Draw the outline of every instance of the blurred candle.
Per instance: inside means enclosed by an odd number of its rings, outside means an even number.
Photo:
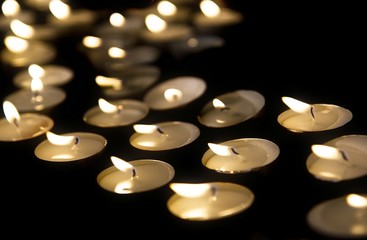
[[[169,211],[174,215],[182,219],[194,221],[204,221],[225,218],[242,212],[251,206],[255,197],[252,191],[246,187],[238,184],[223,182],[211,182],[207,183],[171,183],[170,187],[176,193],[170,197],[167,203]]]

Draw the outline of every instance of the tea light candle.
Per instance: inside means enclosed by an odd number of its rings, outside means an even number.
[[[312,145],[312,152],[307,159],[306,164],[308,171],[318,179],[327,181],[336,182],[357,178],[367,175],[367,153],[366,149],[367,143],[367,136],[363,135],[346,135],[331,140],[322,145]]]
[[[197,77],[187,76],[182,76],[180,77],[176,77],[165,81],[155,86],[146,93],[144,97],[144,100],[148,105],[151,109],[158,110],[164,110],[176,108],[180,107],[189,103],[193,101],[202,95],[206,89],[206,82],[202,79]]]
[[[200,129],[196,126],[190,123],[177,121],[173,121],[171,122],[163,122],[152,125],[144,124],[136,124],[133,126],[136,132],[130,137],[130,144],[136,148],[144,150],[156,151],[173,149],[182,147],[192,142],[197,139],[200,134]]]
[[[35,15],[33,11],[26,10],[22,9],[19,3],[15,0],[6,0],[2,2],[1,7],[1,11],[2,13],[0,17],[0,29],[5,31],[9,30],[10,24],[12,20],[17,19],[21,21],[31,23],[29,22],[34,22],[35,18]]]
[[[311,209],[307,215],[307,221],[312,229],[326,236],[334,238],[353,239],[361,239],[367,237],[367,194],[361,194],[351,193],[343,196],[325,201],[318,204]]]
[[[82,132],[74,132],[62,134],[60,135],[47,131],[47,139],[40,143],[35,149],[34,153],[39,159],[51,162],[69,162],[88,158],[100,152],[104,149],[107,144],[107,140],[102,136],[94,133]]]
[[[283,102],[290,107],[290,109],[280,114],[277,119],[280,124],[284,127],[291,131],[296,132],[308,132],[323,131],[337,128],[342,126],[349,122],[352,118],[352,114],[349,110],[339,106],[331,104],[309,104],[290,97],[282,97]]]
[[[259,169],[260,168],[273,162],[278,156],[280,151],[278,146],[272,142],[268,140],[257,138],[242,138],[219,143],[221,144],[208,143],[209,149],[204,154],[202,158],[202,162],[205,167],[218,172],[231,174],[247,172]]]
[[[255,197],[252,191],[246,187],[238,184],[223,182],[211,182],[209,183],[171,183],[170,185],[171,189],[175,191],[175,194],[170,197],[167,203],[167,207],[172,214],[182,219],[194,221],[204,221],[225,218],[242,212],[251,206]]]
[[[74,76],[74,71],[69,68],[65,66],[52,64],[41,66],[36,64],[32,64],[25,70],[21,71],[14,76],[13,80],[14,86],[25,88],[31,88],[31,83],[33,78],[40,78],[44,86],[50,86],[48,85],[56,86],[60,86],[65,84],[72,80]]]
[[[54,123],[52,119],[47,116],[39,114],[31,113],[27,113],[19,114],[19,113],[13,103],[4,100],[3,107],[6,118],[0,119],[0,141],[7,141],[12,142],[25,140],[37,137],[45,133],[53,127]]]
[[[172,180],[175,174],[174,168],[169,164],[160,160],[148,159],[135,160],[127,162],[115,156],[111,156],[111,159],[114,165],[104,170],[98,174],[97,179],[98,184],[105,190],[119,194],[129,194],[143,192],[153,190],[163,186]]]
[[[237,90],[237,91],[226,93],[219,96],[214,99],[206,104],[201,111],[198,117],[199,122],[204,125],[209,127],[218,128],[232,126],[238,124],[247,120],[253,117],[264,107],[265,103],[265,99],[262,94],[252,90]]]
[[[131,99],[127,99],[108,101],[102,98],[100,98],[98,102],[98,106],[94,107],[90,109],[84,114],[83,119],[86,123],[100,127],[109,127],[126,126],[136,122],[142,119],[147,115],[149,111],[149,107],[143,102],[136,100]]]

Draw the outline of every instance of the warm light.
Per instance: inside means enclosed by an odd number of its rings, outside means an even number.
[[[125,18],[122,14],[118,13],[114,13],[110,15],[109,21],[112,26],[116,27],[120,27],[124,25],[125,23]]]
[[[367,197],[362,196],[357,194],[349,194],[346,199],[347,203],[352,207],[357,208],[367,208]]]
[[[48,140],[48,141],[55,145],[58,145],[63,146],[68,145],[75,144],[77,139],[75,136],[66,136],[58,135],[49,131],[46,132],[46,136]]]
[[[320,145],[316,144],[311,147],[314,154],[324,159],[347,160],[346,159],[345,153],[334,147],[324,145]]]
[[[134,169],[133,165],[132,165],[126,161],[123,160],[117,157],[113,156],[110,157],[110,158],[115,167],[119,170],[123,172],[128,172],[129,170],[132,174],[133,176]]]
[[[212,1],[210,0],[202,0],[200,3],[200,8],[204,15],[212,18],[218,16],[220,13],[220,9],[218,5]]]
[[[20,119],[20,117],[19,113],[14,104],[8,101],[4,101],[3,104],[3,110],[6,118],[9,123],[14,123],[16,126]]]
[[[145,23],[148,29],[152,32],[160,32],[167,28],[167,23],[162,19],[156,15],[152,14],[148,14],[145,19]]]
[[[158,130],[159,129],[157,125],[140,124],[137,124],[133,125],[134,130],[139,133],[148,134],[152,133]]]
[[[16,16],[20,11],[20,6],[18,2],[14,0],[5,0],[2,5],[1,7],[3,12],[4,16],[9,17]]]
[[[27,40],[18,37],[12,36],[7,36],[4,41],[5,45],[11,52],[18,53],[25,51],[28,48],[29,44]]]
[[[291,109],[296,112],[300,113],[304,113],[310,111],[311,109],[311,105],[293,98],[289,97],[282,97],[282,101]]]
[[[45,70],[40,66],[36,64],[31,64],[28,68],[28,72],[31,77],[34,78],[40,78],[45,75]]]
[[[34,36],[34,31],[33,27],[30,26],[17,19],[13,19],[10,24],[10,28],[15,35],[19,37],[28,39]]]
[[[39,78],[32,78],[31,83],[31,88],[32,92],[41,92],[43,90],[44,86],[42,80]]]
[[[108,53],[110,57],[115,58],[124,58],[126,55],[126,51],[120,48],[116,47],[112,47],[108,49]]]
[[[51,0],[49,3],[49,8],[52,14],[57,18],[61,20],[68,18],[70,14],[71,11],[70,6],[59,0]]]
[[[173,102],[181,100],[183,95],[181,91],[178,89],[172,88],[170,88],[165,90],[164,95],[165,99],[169,102]]]
[[[184,197],[191,198],[201,197],[206,195],[211,192],[210,191],[212,188],[210,184],[204,183],[172,183],[168,186],[179,195]]]
[[[101,40],[103,39],[93,36],[87,36],[85,37],[84,37],[82,41],[83,45],[89,48],[97,48],[101,46],[103,41]]]
[[[114,192],[120,194],[132,193],[132,189],[133,183],[129,178],[128,180],[122,181],[117,184],[116,185],[114,189]]]
[[[212,101],[214,107],[218,109],[222,109],[226,108],[225,104],[220,100],[216,98]]]
[[[101,87],[111,87],[116,90],[118,90],[122,89],[122,85],[123,85],[121,80],[117,78],[106,77],[99,75],[95,78],[96,83]]]
[[[208,143],[209,148],[216,154],[222,156],[233,156],[238,155],[238,153],[233,147],[227,146],[220,144]]]
[[[168,1],[160,1],[157,6],[157,11],[162,15],[167,16],[171,16],[177,13],[177,7],[172,3]]]
[[[191,37],[193,38],[189,38],[187,41],[187,44],[188,46],[193,48],[197,47],[199,42],[197,38]]]
[[[100,98],[98,101],[99,106],[102,111],[106,113],[116,113],[119,109],[119,107],[115,105],[110,103],[104,99]]]

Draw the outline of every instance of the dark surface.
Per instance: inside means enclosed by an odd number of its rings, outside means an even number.
[[[364,80],[365,76],[360,32],[357,6],[347,6],[337,3],[319,5],[315,4],[287,3],[278,4],[253,1],[227,1],[230,7],[243,13],[245,17],[241,24],[228,27],[217,33],[225,39],[225,46],[189,55],[178,59],[165,50],[155,64],[162,70],[159,82],[174,76],[191,75],[201,77],[207,82],[207,90],[200,98],[181,108],[164,111],[151,111],[143,122],[148,123],[177,120],[190,122],[198,126],[201,131],[199,138],[191,144],[181,148],[162,152],[151,152],[134,149],[129,143],[129,137],[133,132],[132,126],[103,129],[84,124],[82,117],[85,111],[95,105],[101,94],[94,81],[94,77],[99,73],[78,49],[82,35],[67,36],[56,42],[59,54],[55,62],[68,66],[75,71],[75,78],[64,87],[68,99],[48,114],[55,122],[55,132],[91,131],[102,135],[108,140],[107,147],[101,154],[85,161],[69,164],[54,164],[38,160],[33,153],[35,147],[43,140],[44,136],[26,141],[12,143],[0,142],[2,195],[1,208],[2,232],[14,228],[12,235],[24,234],[28,236],[54,238],[60,236],[103,237],[115,236],[119,238],[154,237],[236,237],[242,239],[321,239],[325,237],[310,229],[305,220],[306,213],[317,203],[352,192],[367,193],[367,178],[363,177],[338,183],[323,182],[308,174],[305,163],[310,151],[311,144],[322,143],[343,135],[352,134],[367,134]],[[96,181],[97,173],[111,165],[109,158],[112,154],[128,160],[149,158],[166,161],[175,168],[174,182],[202,182],[221,181],[242,184],[254,192],[255,200],[252,206],[242,213],[220,220],[197,222],[182,220],[172,215],[166,207],[167,200],[173,193],[168,185],[152,191],[128,195],[120,195],[108,192],[100,188]],[[201,157],[207,149],[207,142],[217,142],[246,137],[265,138],[277,144],[281,150],[278,159],[271,164],[257,171],[241,174],[228,175],[210,171],[201,164]],[[278,124],[277,117],[286,107],[280,98],[285,95],[294,97],[309,103],[331,103],[345,107],[353,113],[352,121],[337,129],[316,133],[291,133]],[[240,89],[251,89],[263,94],[266,100],[265,107],[257,117],[240,124],[222,129],[212,129],[199,124],[197,116],[202,107],[215,96]],[[14,72],[2,64],[0,91],[2,98],[17,89],[11,84]],[[103,4],[78,5],[93,9],[111,9],[150,5],[147,1],[140,1],[125,5],[105,0]]]

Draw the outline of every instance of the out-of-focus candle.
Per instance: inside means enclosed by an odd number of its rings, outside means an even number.
[[[361,194],[351,193],[343,196],[325,201],[318,204],[311,209],[307,215],[307,221],[311,228],[319,233],[332,238],[355,239],[363,239],[367,237],[367,194]]]
[[[47,139],[40,143],[35,149],[34,153],[39,159],[51,162],[69,162],[78,160],[85,159],[94,155],[101,152],[107,144],[107,140],[102,136],[94,133],[82,132],[73,132],[59,135],[51,132],[47,130]]]
[[[83,120],[89,124],[94,125],[100,127],[109,127],[126,126],[134,123],[144,118],[149,112],[149,107],[143,102],[137,100],[129,99],[124,99],[118,100],[108,101],[102,98],[100,98],[97,106],[90,109],[83,115]]]
[[[10,23],[15,19],[16,19],[23,22],[31,23],[35,21],[35,17],[36,17],[33,11],[22,9],[20,4],[15,0],[6,0],[2,2],[1,7],[1,11],[2,13],[0,17],[0,29],[6,31],[8,31],[10,27]]]
[[[308,132],[323,131],[337,128],[342,126],[349,122],[352,118],[352,114],[349,110],[339,106],[331,104],[309,104],[290,97],[282,97],[283,102],[290,108],[279,115],[277,121],[284,127],[291,131],[296,132]]]
[[[98,174],[97,179],[98,184],[105,190],[119,194],[129,194],[143,192],[159,188],[171,181],[175,174],[174,168],[169,164],[160,160],[148,159],[144,159],[129,161],[125,161],[120,158],[111,155],[111,160],[114,165],[104,170]]]
[[[176,77],[165,81],[155,86],[146,93],[144,97],[144,100],[148,105],[151,109],[158,110],[165,110],[179,107],[187,104],[193,101],[202,95],[206,89],[206,82],[202,79],[197,77],[187,76],[183,76],[179,77]]]
[[[219,96],[214,99],[206,104],[201,111],[198,117],[199,122],[204,125],[210,127],[218,128],[222,127],[226,127],[235,125],[245,121],[253,117],[264,107],[265,103],[265,99],[262,94],[252,90],[237,90],[237,91],[226,93]]]
[[[0,141],[7,141],[12,142],[30,139],[41,135],[45,133],[53,127],[54,123],[52,119],[47,116],[39,114],[31,113],[27,113],[19,114],[16,108],[12,103],[8,101],[4,101],[3,106],[4,111],[6,118],[0,119]]]
[[[363,135],[346,135],[331,140],[321,145],[312,145],[312,152],[307,159],[306,164],[308,171],[318,179],[327,181],[336,182],[357,178],[367,175],[367,136]]]
[[[147,124],[136,124],[133,126],[136,132],[130,137],[130,144],[136,148],[144,150],[156,151],[173,149],[182,147],[192,142],[198,138],[200,134],[200,129],[196,126],[190,123],[177,121],[173,121],[171,122],[163,122],[151,125]]]
[[[250,207],[254,201],[255,197],[252,191],[246,187],[238,184],[223,182],[212,182],[208,183],[171,183],[170,187],[176,193],[170,197],[167,203],[167,207],[172,214],[182,219],[194,221],[204,221],[225,218],[242,212]]]
[[[273,162],[278,156],[280,151],[278,146],[272,142],[268,140],[256,138],[242,138],[219,143],[221,144],[210,143],[208,144],[209,148],[203,155],[202,160],[203,165],[210,169],[223,173],[233,174],[247,172],[259,169],[260,168]]]

